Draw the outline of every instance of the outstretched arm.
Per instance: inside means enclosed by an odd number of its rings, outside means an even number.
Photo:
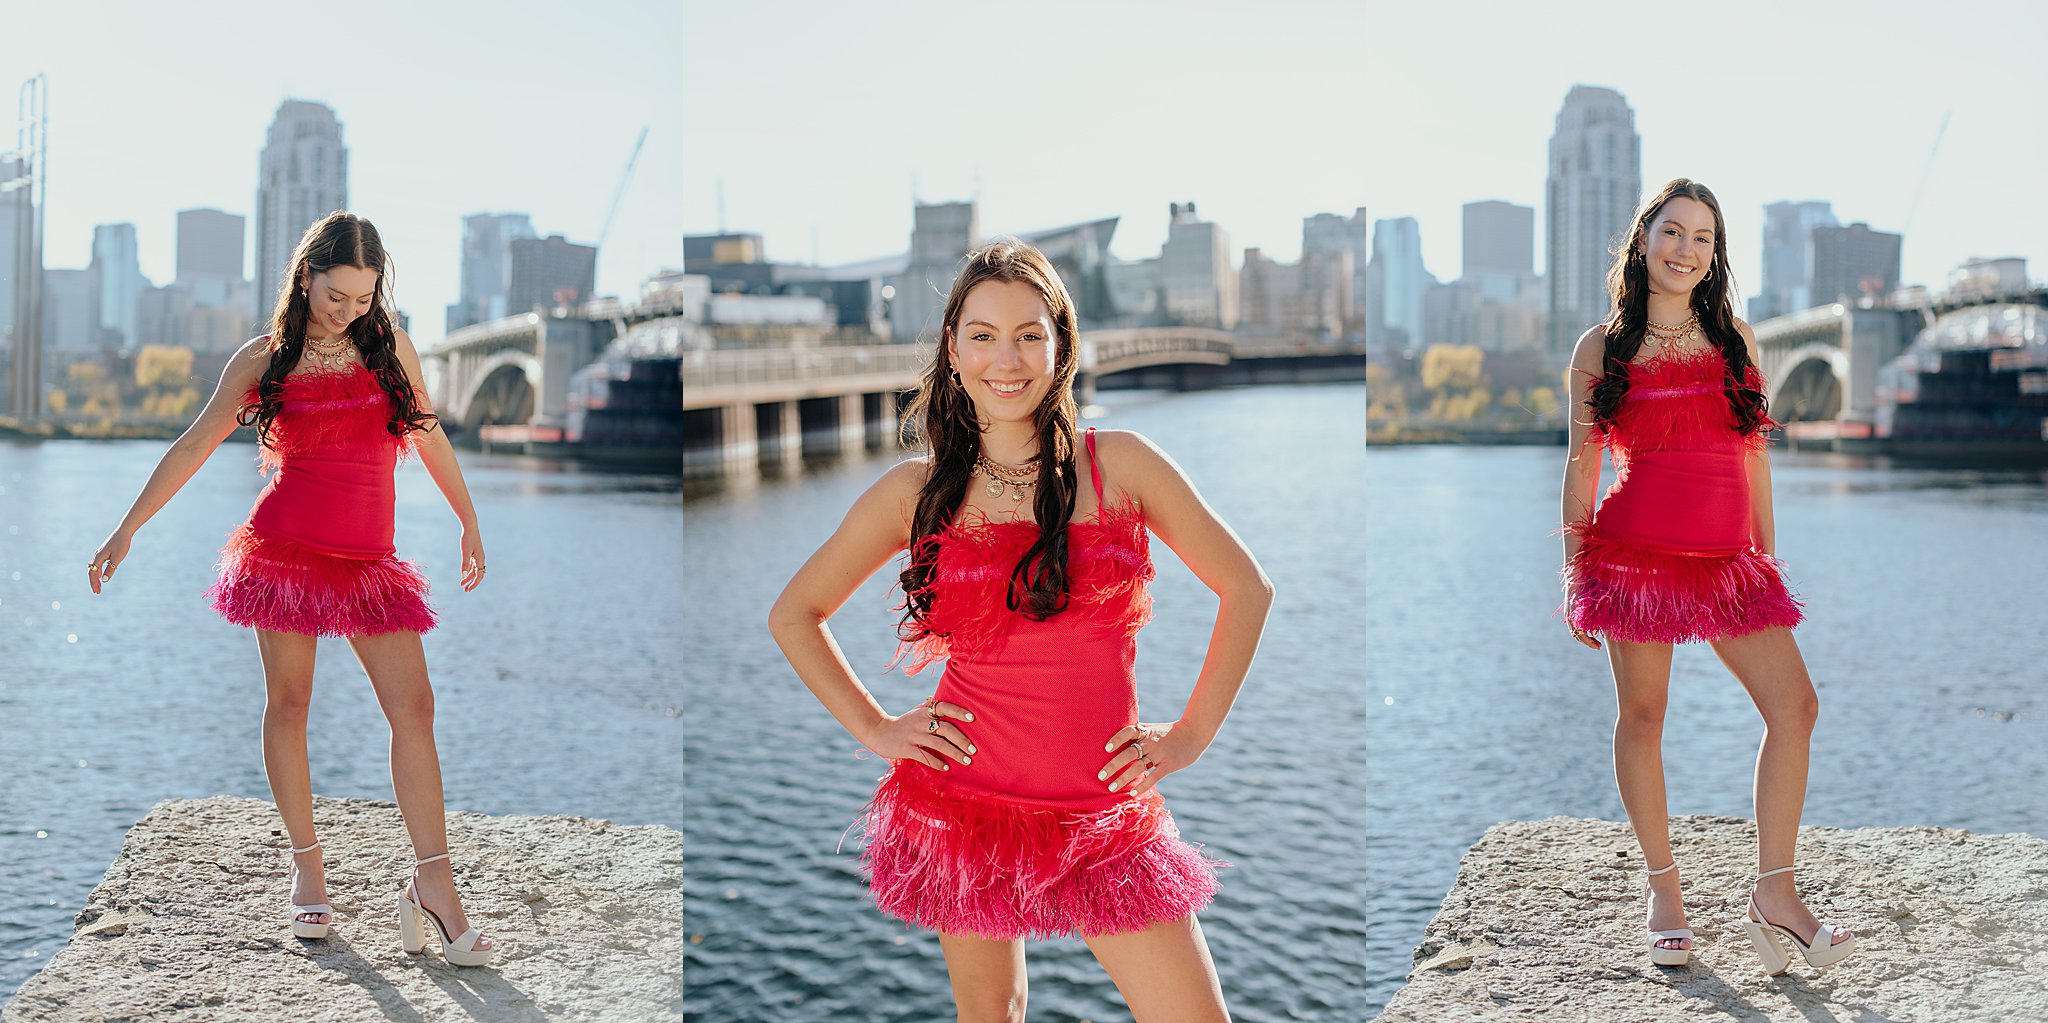
[[[1243,542],[1201,498],[1179,467],[1166,454],[1138,434],[1119,431],[1098,432],[1097,447],[1105,476],[1112,478],[1143,507],[1147,525],[1219,599],[1218,613],[1202,666],[1181,717],[1169,727],[1135,725],[1110,736],[1106,751],[1122,749],[1109,759],[1101,773],[1114,791],[1136,781],[1136,791],[1148,790],[1167,774],[1195,763],[1217,735],[1250,669],[1273,598],[1273,586]],[[1133,743],[1134,739],[1146,743],[1141,752]]]
[[[97,595],[127,555],[135,533],[174,496],[237,426],[237,417],[249,392],[255,388],[270,360],[268,337],[247,342],[229,361],[211,398],[195,419],[167,449],[119,525],[93,554],[89,568],[89,586]]]
[[[894,466],[859,498],[832,536],[798,569],[769,612],[768,624],[772,635],[802,682],[850,734],[869,749],[888,759],[912,759],[936,770],[949,770],[946,759],[967,763],[975,748],[957,722],[972,722],[970,709],[938,703],[935,714],[920,710],[892,717],[860,682],[826,622],[864,582],[908,546],[910,514],[927,469],[921,459]],[[941,721],[936,731],[929,729],[932,720]]]
[[[461,524],[461,586],[466,591],[473,590],[482,580],[485,564],[476,514],[450,442],[437,419],[429,428],[413,436],[416,453]],[[415,401],[422,412],[433,413],[433,407],[425,386],[419,356],[407,333],[394,327],[396,352],[413,388]]]

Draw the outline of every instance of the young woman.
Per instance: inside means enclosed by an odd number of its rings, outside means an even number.
[[[462,589],[475,589],[486,572],[475,513],[451,448],[431,411],[414,346],[389,318],[388,260],[373,225],[355,215],[336,211],[308,228],[296,248],[267,332],[234,355],[209,403],[161,460],[119,526],[91,558],[90,585],[97,594],[124,560],[137,531],[174,496],[238,424],[256,427],[263,467],[275,472],[222,552],[219,579],[208,595],[223,617],[255,630],[267,692],[262,734],[266,773],[292,847],[291,927],[300,938],[325,938],[332,920],[312,810],[305,730],[318,636],[347,636],[391,724],[391,777],[418,862],[399,897],[400,936],[409,953],[424,948],[423,922],[429,921],[449,963],[482,966],[494,948],[465,918],[448,859],[441,779],[433,732],[433,701],[419,635],[435,624],[424,578],[393,549],[394,466],[403,451],[416,452],[462,524]]]
[[[1723,215],[1711,191],[1696,182],[1677,178],[1642,205],[1607,277],[1614,313],[1579,339],[1567,378],[1574,414],[1562,493],[1567,621],[1576,640],[1597,650],[1603,635],[1617,690],[1614,768],[1625,809],[1649,869],[1648,922],[1652,962],[1682,966],[1692,946],[1669,839],[1661,744],[1673,643],[1706,641],[1751,696],[1767,725],[1754,777],[1759,864],[1748,905],[1747,930],[1769,974],[1789,968],[1783,940],[1817,967],[1839,961],[1855,949],[1853,934],[1820,924],[1801,902],[1791,876],[1818,700],[1791,632],[1803,614],[1782,580],[1774,549],[1764,392],[1752,331],[1733,312]],[[1617,481],[1594,507],[1603,447],[1614,459]]]
[[[893,467],[857,501],[839,528],[794,576],[769,615],[773,635],[802,681],[856,739],[893,762],[867,814],[864,868],[883,912],[938,931],[961,1020],[1022,1020],[1026,996],[1023,938],[1080,933],[1141,1021],[1227,1020],[1221,990],[1195,915],[1215,893],[1214,865],[1182,840],[1155,787],[1162,777],[1193,764],[1215,737],[1250,666],[1272,596],[1258,563],[1164,454],[1135,433],[1075,429],[1076,316],[1069,294],[1042,253],[1017,241],[999,241],[970,253],[945,305],[942,341],[909,414],[929,453]],[[1207,655],[1182,716],[1172,723],[1141,723],[1133,685],[1135,634],[1150,616],[1148,530],[1165,542],[1221,600]],[[934,695],[913,711],[891,716],[859,682],[825,623],[865,580],[904,551],[902,636],[911,674],[941,658],[947,663]]]

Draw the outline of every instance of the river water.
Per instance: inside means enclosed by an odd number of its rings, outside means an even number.
[[[244,518],[261,484],[248,445],[226,445],[144,529],[106,594],[95,598],[86,586],[84,562],[125,510],[165,446],[161,442],[0,444],[0,999],[10,994],[69,939],[73,916],[116,855],[129,827],[161,799],[227,794],[268,799],[258,740],[264,694],[253,636],[213,615],[203,598],[222,537]],[[566,814],[682,826],[682,651],[674,633],[682,553],[680,484],[674,476],[588,471],[545,461],[462,454],[491,569],[486,585],[465,595],[458,586],[456,521],[421,466],[409,462],[398,473],[397,546],[429,576],[443,623],[424,638],[437,699],[437,731],[449,808],[489,813]],[[308,740],[315,792],[390,800],[384,720],[344,640],[321,642]],[[285,859],[278,859],[279,909],[286,899]]]
[[[1611,775],[1612,686],[1604,655],[1577,645],[1556,617],[1561,449],[1454,447],[1375,448],[1368,460],[1367,577],[1369,1007],[1376,1012],[1402,983],[1413,948],[1455,877],[1462,852],[1494,822],[1559,815],[1625,820]],[[1810,616],[1796,634],[1822,700],[1804,823],[1842,827],[1928,825],[2048,836],[2048,693],[2042,685],[2048,647],[2041,602],[2048,563],[2048,476],[2040,470],[1917,468],[1833,456],[1773,454],[1777,549]],[[1750,770],[1762,727],[1751,702],[1704,646],[1689,646],[1675,658],[1664,751],[1672,812],[1751,817]]]
[[[1141,431],[1170,453],[1261,561],[1278,593],[1261,650],[1230,719],[1202,761],[1162,785],[1185,836],[1233,864],[1203,924],[1237,1020],[1356,1019],[1364,973],[1364,685],[1357,656],[1363,597],[1364,389],[1335,386],[1243,389],[1189,394],[1103,392],[1104,410],[1087,425]],[[687,502],[683,634],[694,655],[685,678],[689,856],[686,873],[686,1017],[694,1021],[951,1019],[953,1010],[941,953],[933,936],[885,918],[867,903],[848,826],[861,811],[884,765],[855,757],[856,745],[795,678],[765,630],[766,611],[781,587],[891,459],[879,458],[819,468],[802,476]],[[1140,636],[1138,687],[1147,720],[1176,717],[1197,674],[1216,602],[1163,544],[1156,544],[1155,619]],[[880,672],[894,653],[891,572],[885,569],[834,617],[834,632],[866,683],[892,712],[914,707],[936,679]],[[1078,939],[1030,944],[1032,1018],[1106,1021],[1128,1017],[1108,980]]]

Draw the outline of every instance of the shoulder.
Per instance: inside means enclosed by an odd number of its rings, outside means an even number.
[[[931,458],[927,455],[919,455],[897,463],[884,473],[870,489],[869,494],[881,493],[900,498],[915,498],[929,478],[931,470]]]
[[[406,331],[394,325],[392,328],[394,340],[394,346],[398,352],[410,354],[417,358],[417,349]]]
[[[1757,341],[1752,328],[1746,321],[1739,317],[1734,317],[1734,324],[1738,332],[1742,337],[1749,351],[1752,361],[1756,359],[1758,352]]]
[[[236,385],[243,389],[254,386],[270,364],[273,351],[270,335],[264,335],[244,343],[227,362],[221,379],[223,385]]]
[[[1134,430],[1094,430],[1096,459],[1106,485],[1113,483],[1134,494],[1140,494],[1151,486],[1165,480],[1176,480],[1183,477],[1180,468],[1167,453],[1150,439]]]
[[[1595,376],[1601,375],[1605,362],[1606,340],[1606,324],[1598,324],[1584,331],[1575,344],[1571,359],[1571,366]]]

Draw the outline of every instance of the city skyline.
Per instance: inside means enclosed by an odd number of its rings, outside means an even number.
[[[679,84],[670,49],[683,28],[676,7],[653,0],[601,0],[582,9],[585,20],[613,30],[568,31],[540,16],[473,1],[421,7],[376,0],[351,7],[343,43],[374,37],[378,70],[365,72],[359,58],[308,57],[329,42],[309,31],[310,18],[279,19],[275,6],[236,0],[211,8],[204,24],[170,9],[124,8],[117,19],[90,5],[36,5],[8,10],[8,36],[38,42],[0,52],[0,83],[11,91],[33,74],[46,73],[51,101],[45,267],[64,270],[88,265],[95,226],[134,223],[142,273],[160,287],[175,278],[177,212],[210,207],[256,221],[258,160],[279,104],[298,98],[330,106],[344,127],[351,208],[376,223],[394,260],[395,295],[422,347],[441,339],[444,307],[459,300],[464,215],[488,211],[527,211],[540,231],[594,244],[642,126],[649,132],[598,263],[598,290],[631,298],[647,275],[681,265]],[[248,277],[259,277],[254,237],[245,240]],[[232,49],[216,26],[236,26]],[[11,114],[0,150],[14,145]],[[406,27],[400,34],[375,27],[396,22]]]

